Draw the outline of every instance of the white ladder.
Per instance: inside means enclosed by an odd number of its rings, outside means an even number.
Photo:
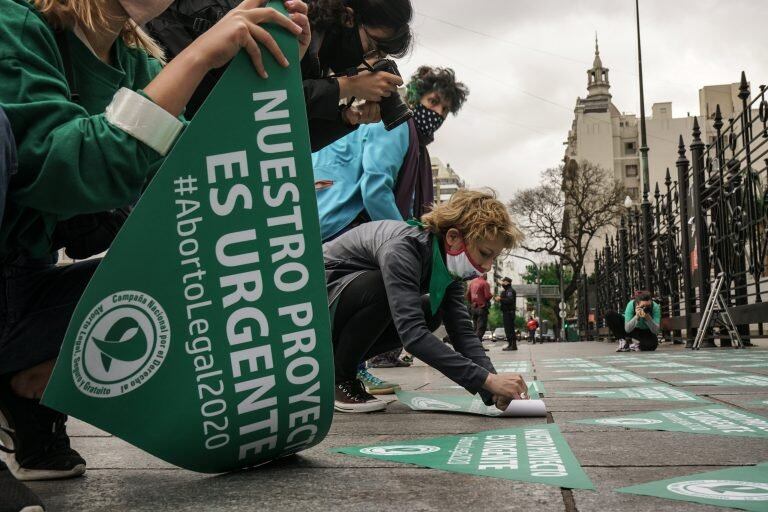
[[[714,285],[714,288],[709,298],[702,316],[701,321],[692,348],[695,350],[699,350],[704,337],[708,329],[713,321],[718,326],[727,330],[732,344],[735,348],[744,348],[742,341],[729,313],[725,300],[721,294],[721,289],[725,280],[725,274],[722,272],[717,275]]]

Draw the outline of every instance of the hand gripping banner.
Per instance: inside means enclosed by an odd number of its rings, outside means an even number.
[[[43,403],[97,426],[172,464],[199,472],[222,472],[257,464],[311,447],[322,440],[330,428],[333,410],[333,364],[321,242],[312,173],[306,113],[295,38],[280,28],[267,26],[292,65],[283,69],[264,51],[268,80],[258,77],[247,55],[241,51],[179,141],[146,191],[90,283],[73,316]]]

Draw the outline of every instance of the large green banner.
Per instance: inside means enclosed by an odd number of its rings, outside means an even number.
[[[695,402],[707,402],[707,400],[691,393],[668,386],[660,386],[621,388],[598,389],[575,391],[561,391],[556,393],[556,395],[563,395],[586,396],[613,399],[632,399],[645,400],[668,401]]]
[[[765,512],[768,508],[768,462],[755,466],[739,467],[689,475],[617,489],[617,492],[658,497],[674,500],[685,501],[721,507],[727,507],[757,512]]]
[[[543,401],[538,398],[538,393],[529,387],[531,399],[525,400],[513,400],[504,412],[494,406],[486,406],[479,397],[468,395],[449,395],[420,392],[411,392],[397,391],[396,396],[399,401],[414,410],[462,413],[474,414],[493,417],[546,417],[546,408]]]
[[[712,434],[743,437],[757,437],[768,438],[768,418],[720,406],[713,407],[676,410],[647,412],[639,414],[608,418],[575,420],[571,422],[594,425],[605,425],[650,430],[669,431],[704,434]]]
[[[168,462],[199,472],[221,472],[253,465],[308,448],[322,440],[331,425],[333,409],[333,369],[326,290],[306,116],[296,40],[281,28],[267,26],[292,64],[283,69],[264,51],[269,80],[259,78],[245,52],[239,54],[178,142],[127,221],[78,304],[43,402],[107,431]],[[273,2],[274,8],[283,9],[282,2]]]
[[[412,464],[452,472],[513,480],[547,484],[566,488],[595,489],[568,446],[557,425],[547,424],[527,427],[485,431],[475,434],[424,439],[376,445],[339,448],[332,451],[354,456]]]

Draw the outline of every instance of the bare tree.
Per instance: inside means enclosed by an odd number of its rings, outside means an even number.
[[[510,211],[526,236],[522,248],[528,251],[548,254],[557,258],[572,271],[572,276],[580,276],[590,244],[605,228],[614,225],[621,211],[625,190],[621,183],[615,178],[612,172],[586,161],[569,160],[565,165],[548,169],[543,173],[538,186],[517,192],[509,204]],[[565,288],[564,295],[566,301],[572,296],[578,284],[574,278]]]

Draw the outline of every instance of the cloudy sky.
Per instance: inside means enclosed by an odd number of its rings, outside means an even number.
[[[412,0],[416,11],[415,23],[416,43],[413,53],[400,62],[401,73],[408,77],[420,64],[451,66],[471,90],[468,102],[456,118],[451,116],[436,134],[436,140],[430,147],[431,154],[449,163],[472,186],[493,186],[503,198],[510,198],[517,189],[535,186],[542,170],[560,163],[577,96],[586,96],[586,70],[592,66],[595,36],[598,32],[602,62],[610,71],[611,91],[618,110],[639,113],[634,0],[464,0]],[[646,104],[647,114],[654,102],[673,101],[674,117],[698,113],[698,89],[704,85],[737,82],[743,69],[754,86],[768,82],[768,60],[765,55],[768,3],[764,0],[640,0]]]

